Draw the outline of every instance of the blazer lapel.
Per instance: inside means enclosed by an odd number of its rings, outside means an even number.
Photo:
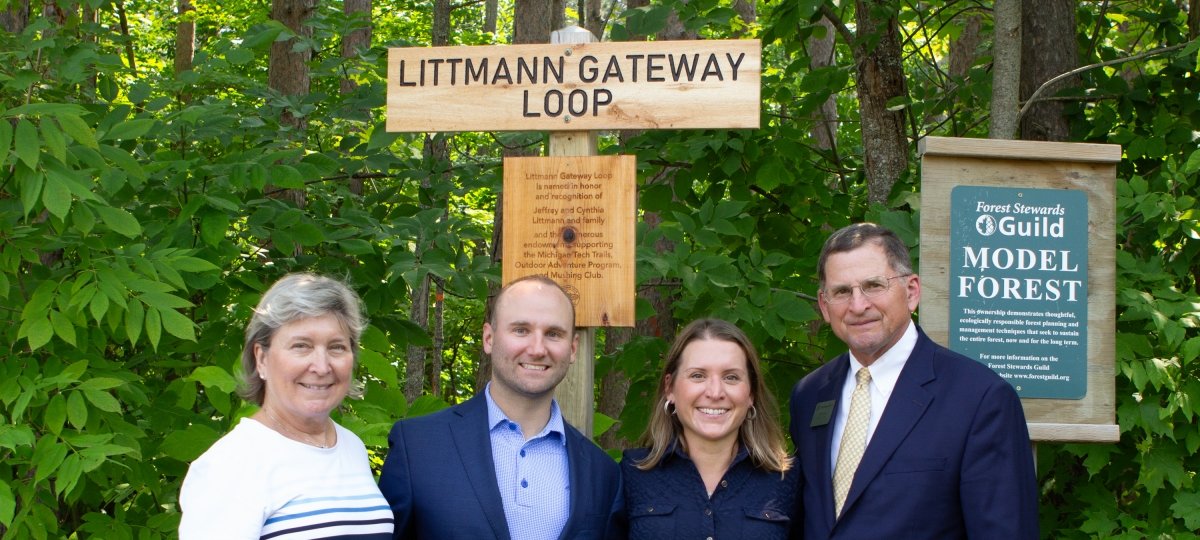
[[[509,531],[497,482],[491,448],[486,401],[481,393],[467,402],[457,412],[461,417],[451,422],[450,429],[461,461],[469,479],[472,488],[497,539],[510,540]]]
[[[570,491],[569,510],[568,518],[560,535],[560,540],[566,540],[573,537],[574,533],[573,528],[576,523],[576,517],[588,514],[583,506],[584,495],[583,491],[584,487],[589,480],[586,476],[584,457],[580,444],[591,444],[580,435],[576,436],[577,431],[573,429],[564,421],[564,435],[566,439],[566,448],[569,472]]]
[[[918,340],[899,377],[880,420],[859,464],[845,506],[847,510],[881,471],[884,465],[902,443],[928,408],[935,396],[923,387],[936,378],[932,365],[933,351],[929,349],[932,342],[923,333],[919,333]]]
[[[836,519],[832,483],[833,472],[831,462],[831,457],[834,421],[831,416],[830,421],[814,429],[814,435],[820,440],[816,457],[818,474],[817,479],[820,507],[816,509],[827,523],[825,530],[831,530]],[[840,402],[841,392],[848,370],[849,354],[844,354],[838,357],[817,392],[817,403],[833,401],[838,409],[844,405]],[[836,407],[832,416],[836,418]],[[806,505],[811,504],[805,500]]]

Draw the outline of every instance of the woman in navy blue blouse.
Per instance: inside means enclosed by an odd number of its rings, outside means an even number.
[[[772,540],[800,537],[801,518],[796,479],[775,414],[775,402],[766,387],[757,354],[744,333],[733,324],[718,319],[700,319],[686,326],[671,346],[657,390],[656,406],[641,442],[649,447],[625,451],[621,465],[631,540],[648,539]]]

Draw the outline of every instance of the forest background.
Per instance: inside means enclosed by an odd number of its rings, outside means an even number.
[[[596,367],[597,441],[611,451],[632,445],[643,428],[661,356],[680,323],[708,314],[735,321],[753,337],[781,406],[796,379],[845,349],[815,311],[815,258],[828,231],[864,219],[886,223],[916,249],[921,208],[916,140],[926,135],[1113,143],[1125,149],[1117,174],[1117,444],[1037,444],[1042,530],[1046,538],[1196,538],[1200,525],[1200,361],[1200,239],[1196,195],[1200,190],[1200,0],[889,0],[756,2],[751,0],[226,0],[222,2],[135,0],[0,0],[0,333],[0,532],[3,538],[161,538],[175,535],[178,490],[188,463],[250,410],[234,393],[243,328],[264,287],[288,271],[311,270],[345,278],[363,295],[371,322],[359,358],[367,395],[334,413],[381,457],[391,422],[465,400],[489,375],[478,341],[487,299],[499,283],[501,156],[542,154],[546,133],[395,134],[383,131],[387,47],[547,42],[551,31],[574,22],[606,40],[760,38],[763,46],[761,129],[602,133],[599,151],[638,156],[637,328],[599,330]]]

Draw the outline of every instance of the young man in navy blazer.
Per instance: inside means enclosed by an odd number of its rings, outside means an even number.
[[[492,379],[483,392],[465,402],[434,414],[398,421],[389,434],[389,448],[379,484],[394,513],[396,539],[475,539],[533,540],[604,539],[621,537],[623,504],[619,469],[615,461],[564,420],[552,394],[573,361],[578,339],[574,329],[574,305],[557,282],[541,275],[511,281],[496,297],[493,312],[483,327],[483,348],[492,358]]]
[[[802,379],[795,387],[790,403],[791,431],[802,473],[801,492],[804,509],[804,537],[808,540],[834,538],[973,539],[1034,540],[1038,539],[1036,478],[1027,428],[1019,399],[1012,386],[981,363],[934,344],[910,318],[920,299],[920,279],[911,269],[907,247],[892,231],[870,223],[858,223],[837,231],[825,242],[818,264],[820,286],[819,309],[835,333],[850,349]],[[838,462],[841,448],[862,449],[862,437],[846,436],[847,432],[865,433],[865,449],[854,468],[854,450],[847,451],[844,466]],[[858,370],[866,369],[870,376],[862,385],[863,407],[853,406]],[[834,484],[848,486],[835,495]],[[835,481],[835,470],[847,471]]]

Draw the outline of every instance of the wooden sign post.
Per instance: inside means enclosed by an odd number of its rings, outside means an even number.
[[[932,338],[989,366],[1012,384],[1020,396],[1033,442],[1113,442],[1119,440],[1119,427],[1115,422],[1115,172],[1122,153],[1118,145],[927,137],[919,142],[922,157],[920,271],[922,282],[921,325]]]
[[[634,326],[635,288],[636,159],[631,156],[598,156],[595,130],[623,129],[758,128],[760,119],[761,44],[756,40],[729,40],[598,43],[589,31],[573,26],[552,33],[550,44],[499,46],[467,46],[388,49],[387,131],[550,131],[548,158],[507,158],[505,164],[503,283],[529,274],[545,274],[555,279],[575,297],[580,339],[575,364],[555,393],[566,419],[589,437],[593,426],[595,328],[599,326]]]

